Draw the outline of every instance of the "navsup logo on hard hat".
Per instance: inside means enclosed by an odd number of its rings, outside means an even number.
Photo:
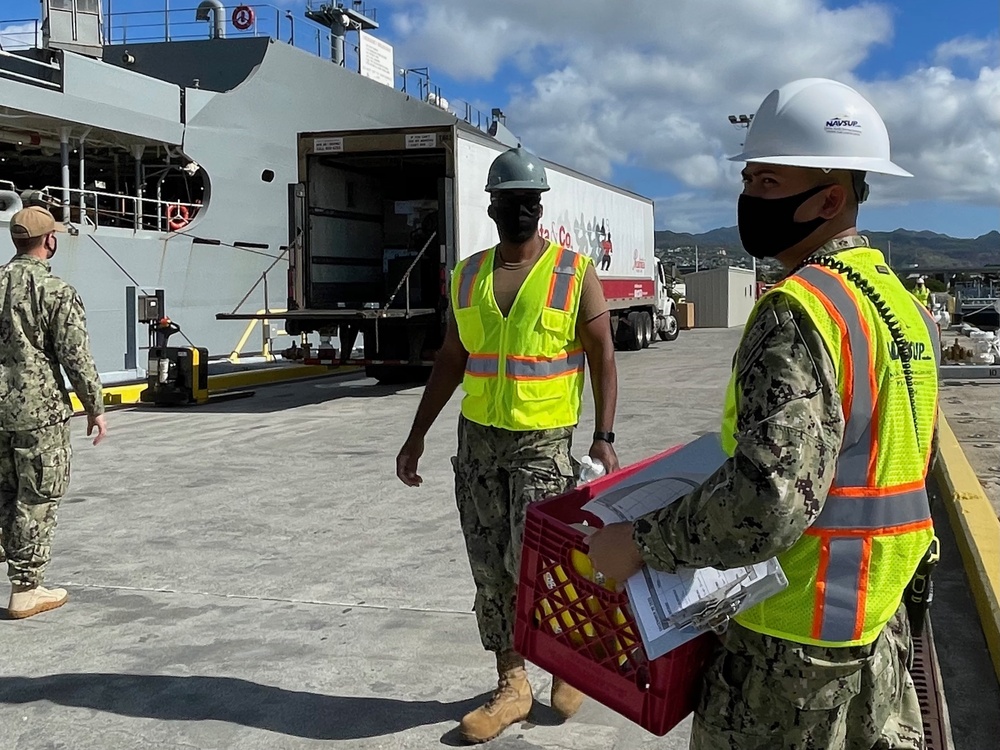
[[[861,135],[861,125],[859,121],[846,116],[839,116],[827,120],[825,126],[826,132],[833,133],[840,133],[854,135]]]

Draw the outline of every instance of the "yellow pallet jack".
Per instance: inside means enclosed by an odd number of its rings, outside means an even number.
[[[255,391],[228,391],[212,394],[208,388],[208,352],[206,348],[193,346],[177,347],[168,345],[169,336],[180,332],[180,326],[163,314],[164,301],[163,290],[157,290],[156,295],[142,295],[138,297],[139,322],[147,324],[149,331],[149,354],[147,376],[147,387],[140,395],[140,402],[157,406],[177,406],[198,405],[254,396]]]

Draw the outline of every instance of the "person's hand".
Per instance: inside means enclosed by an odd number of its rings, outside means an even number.
[[[600,461],[603,465],[607,474],[610,474],[620,469],[619,461],[615,451],[613,445],[603,440],[594,440],[589,451],[589,456],[596,461]]]
[[[642,556],[632,537],[633,525],[627,522],[612,524],[599,529],[588,537],[588,553],[594,570],[606,579],[615,582],[620,588],[627,579],[640,570],[644,563]]]
[[[94,446],[98,445],[106,436],[108,431],[104,414],[96,416],[88,416],[88,421],[87,436],[91,436],[96,427],[97,434],[93,441]]]
[[[406,441],[396,457],[396,475],[406,486],[419,487],[423,480],[417,473],[418,463],[424,449],[424,439],[410,436]]]

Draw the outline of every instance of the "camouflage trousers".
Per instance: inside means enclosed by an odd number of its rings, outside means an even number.
[[[732,623],[717,647],[708,665],[692,730],[690,748],[696,750],[924,750],[921,713],[914,685],[908,671],[913,654],[906,611],[902,606],[874,643],[862,647],[832,648],[804,645],[756,633]]]
[[[69,485],[71,452],[69,422],[63,422],[29,431],[0,431],[0,538],[8,564],[8,575],[13,584],[40,585],[50,558],[51,543],[56,525],[58,504]]]
[[[484,649],[498,653],[512,649],[516,594],[524,520],[527,504],[563,493],[575,485],[575,463],[570,453],[573,428],[538,431],[517,432],[479,425],[461,417],[458,432],[458,454],[453,460],[456,485],[456,499],[476,591],[474,608]]]

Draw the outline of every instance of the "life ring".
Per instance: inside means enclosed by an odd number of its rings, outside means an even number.
[[[170,204],[167,209],[167,217],[168,225],[171,231],[177,231],[185,226],[189,223],[190,215],[187,207],[180,204]]]
[[[231,20],[235,28],[241,31],[245,31],[249,29],[254,25],[255,15],[253,8],[247,5],[239,5],[234,10],[231,17]]]

